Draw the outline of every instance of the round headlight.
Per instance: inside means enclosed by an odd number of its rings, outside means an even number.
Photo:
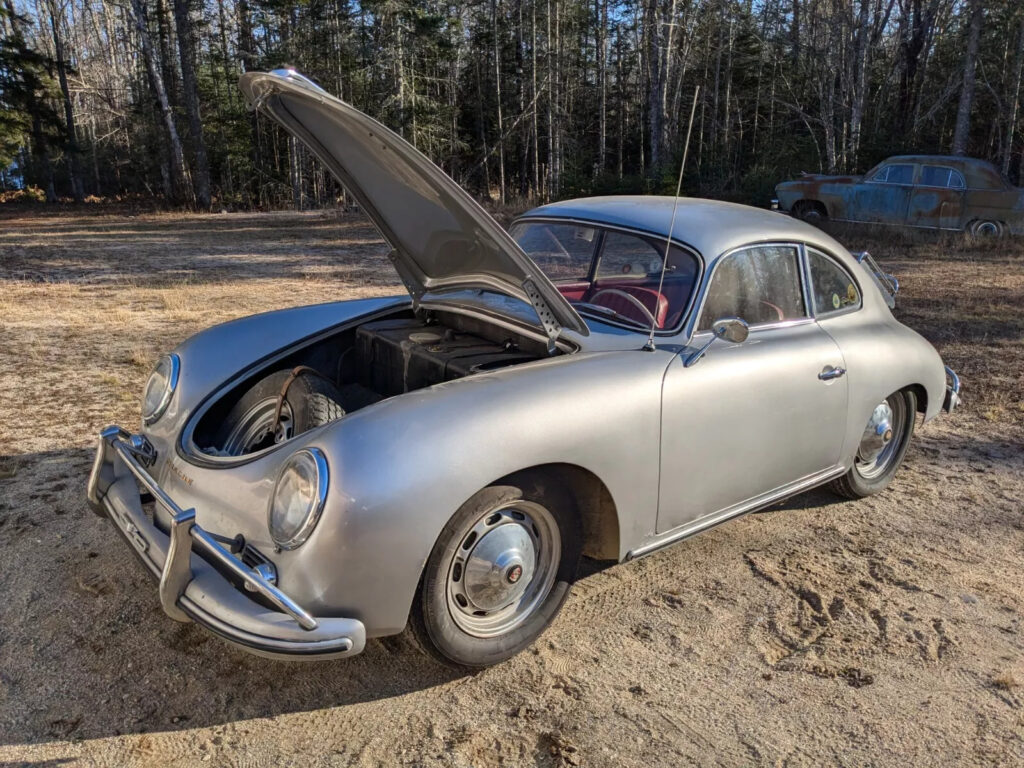
[[[275,543],[282,549],[293,549],[303,543],[313,531],[323,509],[328,487],[328,469],[326,460],[322,452],[315,448],[299,450],[287,460],[277,480],[268,511],[268,529]]]
[[[180,362],[177,355],[172,354],[164,357],[158,362],[145,387],[142,405],[142,416],[145,424],[149,425],[155,422],[162,416],[169,404],[178,381]]]

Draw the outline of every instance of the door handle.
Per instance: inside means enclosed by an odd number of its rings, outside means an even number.
[[[834,367],[828,366],[818,374],[819,380],[826,381],[836,379],[841,377],[846,374],[846,369],[839,367]]]

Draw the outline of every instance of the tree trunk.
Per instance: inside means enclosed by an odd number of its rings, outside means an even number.
[[[1010,115],[1007,126],[1007,133],[1002,162],[1002,173],[1007,176],[1010,168],[1017,117],[1019,112],[1019,100],[1022,81],[1022,75],[1024,75],[1024,15],[1022,15],[1019,27],[1013,74],[1014,80],[1012,91]],[[1019,179],[1018,184],[1024,183],[1024,179]]]
[[[188,0],[174,0],[174,12],[180,58],[183,92],[188,121],[194,161],[192,169],[192,177],[197,205],[203,210],[209,210],[211,203],[210,177],[199,104],[198,87],[194,65],[194,45]]]
[[[984,10],[982,0],[971,0],[971,13],[967,44],[963,67],[963,79],[952,147],[953,154],[960,155],[966,154],[968,144],[970,124],[970,114],[973,103],[975,84],[975,74]]]
[[[537,48],[537,32],[536,9],[537,4],[536,0],[531,5],[531,49],[532,63],[531,67],[532,81],[532,137],[533,171],[533,195],[538,199],[542,197],[540,177],[539,140],[539,122],[538,118],[539,96],[537,81],[537,69],[538,65]]]
[[[491,0],[493,45],[497,113],[498,135],[499,187],[499,201],[501,205],[505,205],[505,144],[502,105],[502,92],[501,88],[502,80],[500,48],[498,30],[497,0]]]
[[[606,65],[605,57],[607,16],[607,0],[595,0],[596,32],[595,41],[596,51],[597,85],[599,92],[598,136],[598,150],[596,168],[598,176],[605,172],[607,135],[606,120],[607,106]]]
[[[659,0],[650,0],[644,16],[648,26],[648,67],[650,84],[648,94],[648,118],[650,126],[649,145],[649,175],[652,180],[657,180],[661,172],[663,137],[663,98],[664,84],[662,80],[663,71],[661,57],[662,23]]]
[[[143,57],[151,89],[157,101],[168,143],[170,170],[170,185],[172,202],[179,204],[187,202],[188,194],[188,185],[185,177],[183,149],[168,99],[160,69],[157,63],[147,24],[147,13],[145,0],[131,0],[133,16],[143,53]]]
[[[49,0],[48,7],[51,25],[59,84],[62,92],[64,109],[69,178],[72,194],[76,203],[84,202],[84,192],[79,165],[80,156],[73,106],[68,83],[64,47],[55,0]]]
[[[853,93],[850,116],[850,128],[847,155],[847,165],[855,165],[860,146],[861,130],[867,86],[867,66],[870,42],[869,37],[869,0],[860,0],[860,8],[854,48],[852,85]]]

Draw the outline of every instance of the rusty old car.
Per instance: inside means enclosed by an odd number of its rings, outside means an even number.
[[[900,466],[916,424],[957,405],[959,382],[927,341],[894,318],[870,258],[858,259],[821,230],[775,213],[727,203],[654,197],[612,197],[554,203],[523,214],[507,232],[447,175],[394,132],[294,72],[245,73],[240,84],[248,101],[301,140],[341,179],[392,248],[390,259],[409,291],[401,296],[340,301],[263,313],[214,326],[184,341],[159,361],[144,390],[139,431],[113,426],[102,431],[86,496],[156,579],[162,608],[173,620],[194,622],[239,647],[272,657],[319,658],[358,654],[368,638],[408,632],[415,643],[453,666],[476,667],[500,662],[528,646],[553,620],[568,594],[582,556],[615,563],[630,560],[825,482],[845,497],[860,498],[884,490]]]
[[[959,156],[925,155],[903,155],[888,158],[862,176],[842,176],[810,174],[778,184],[771,207],[812,223],[828,220],[962,231],[975,236],[998,237],[1008,234],[1024,234],[1024,189],[1013,187],[990,162]]]

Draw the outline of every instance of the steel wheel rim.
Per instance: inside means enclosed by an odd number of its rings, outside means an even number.
[[[270,438],[277,404],[277,397],[271,397],[260,401],[246,412],[229,434],[222,449],[228,456],[239,456],[253,452]],[[282,406],[280,417],[271,444],[278,444],[290,438],[293,433],[293,414],[290,406],[286,400]]]
[[[862,478],[872,480],[885,473],[895,461],[904,438],[907,416],[905,400],[900,393],[888,398],[876,407],[865,429],[854,465],[855,469]],[[891,433],[888,439],[878,433],[879,427],[884,426],[877,421],[880,413],[887,413],[888,419],[887,426]],[[872,440],[872,436],[882,439],[881,448]]]
[[[522,624],[544,603],[555,581],[561,553],[561,543],[558,525],[551,513],[540,504],[520,500],[482,514],[460,539],[447,571],[446,599],[450,615],[457,626],[469,635],[484,638],[494,637],[509,632]]]
[[[982,221],[976,226],[975,231],[976,235],[982,237],[994,237],[999,235],[1000,231],[999,225],[991,221]]]

